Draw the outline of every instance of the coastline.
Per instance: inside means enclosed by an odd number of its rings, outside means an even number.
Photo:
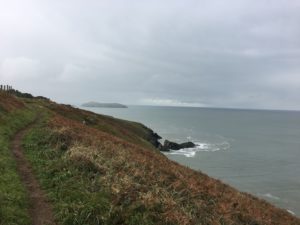
[[[24,151],[32,170],[45,193],[49,198],[49,207],[53,208],[55,220],[62,224],[69,223],[73,224],[77,221],[87,224],[101,223],[106,225],[119,224],[168,224],[219,224],[249,224],[253,223],[267,225],[284,224],[300,225],[300,219],[281,209],[245,192],[241,192],[219,180],[171,160],[155,148],[151,140],[154,135],[157,142],[158,135],[140,123],[94,113],[44,99],[22,98],[7,95],[0,98],[0,120],[19,121],[28,113],[32,115],[39,115],[39,119],[34,121],[34,125],[18,140],[23,142]],[[0,133],[13,128],[14,123],[0,124]],[[7,211],[7,204],[0,204],[1,212]],[[17,210],[18,204],[12,204],[11,207]],[[26,127],[20,124],[20,129]],[[8,216],[5,220],[12,220]],[[13,187],[8,192],[14,191]],[[215,151],[218,153],[227,151]]]
[[[266,121],[278,120],[278,123],[287,124],[293,123],[296,129],[300,117],[299,113],[293,112],[278,111],[274,112],[268,111],[256,111],[250,110],[236,111],[212,109],[207,110],[202,108],[193,108],[189,111],[186,107],[178,110],[183,114],[173,113],[172,107],[136,107],[132,106],[125,112],[117,110],[100,110],[95,112],[114,116],[128,120],[136,120],[145,124],[150,127],[165,139],[174,140],[177,142],[193,141],[201,146],[199,149],[188,149],[166,153],[167,157],[181,164],[206,173],[210,176],[221,180],[242,191],[250,193],[282,208],[292,211],[298,216],[300,212],[298,195],[296,191],[288,191],[296,186],[297,174],[293,175],[294,179],[285,179],[291,176],[284,165],[289,164],[294,174],[298,169],[293,167],[296,157],[287,158],[290,155],[281,155],[282,150],[278,150],[278,145],[289,147],[288,143],[279,144],[279,141],[288,141],[289,138],[278,138],[274,141],[264,140],[263,137],[269,137],[272,131],[276,135],[280,130],[278,131],[272,127],[264,136],[260,137],[253,136],[257,131],[256,126],[267,126]],[[184,123],[178,123],[177,115],[181,115],[183,119],[188,116],[192,120],[186,121],[186,127]],[[281,166],[274,163],[279,159],[272,158],[280,154],[281,159],[287,162]],[[236,124],[234,130],[231,128],[232,135],[224,136],[220,134],[227,132],[228,127],[232,127],[232,124]],[[223,128],[217,125],[224,122],[218,119],[220,115],[225,116],[227,122]],[[266,197],[267,192],[280,198],[279,200]],[[291,148],[297,149],[297,141],[294,148],[293,145],[284,151],[289,152]],[[271,152],[275,152],[275,154],[262,154],[267,150]],[[198,120],[198,115],[203,115],[203,119]],[[249,139],[249,143],[244,143],[245,138]],[[282,135],[287,135],[286,131],[282,130]],[[213,122],[207,119],[212,115]],[[259,138],[256,144],[253,139]],[[292,152],[291,155],[297,155],[297,152]],[[214,136],[213,132],[219,132]],[[209,124],[216,125],[214,128]],[[190,126],[194,130],[188,129]],[[200,121],[195,124],[196,120]],[[248,128],[240,130],[244,127]]]

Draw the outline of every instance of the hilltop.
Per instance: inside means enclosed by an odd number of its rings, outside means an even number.
[[[300,225],[300,220],[287,212],[249,194],[241,192],[201,172],[193,170],[170,160],[156,148],[157,135],[150,129],[139,123],[114,118],[75,108],[69,105],[58,104],[46,98],[26,98],[0,92],[0,168],[1,172],[0,181],[0,224],[16,224],[23,225],[32,224],[31,205],[26,188],[19,177],[15,160],[11,153],[11,146],[10,142],[18,130],[27,127],[23,139],[23,152],[32,168],[32,172],[39,183],[53,209],[53,216],[57,224],[71,225],[94,224],[126,224],[131,225],[162,224],[174,224],[183,225],[187,224],[270,225]]]
[[[125,105],[120,104],[118,103],[106,103],[92,102],[88,102],[81,105],[84,107],[92,107],[107,108],[129,108]]]

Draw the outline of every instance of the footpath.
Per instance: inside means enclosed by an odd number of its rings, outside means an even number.
[[[17,169],[23,183],[27,191],[30,204],[29,212],[33,225],[56,225],[53,214],[52,208],[44,192],[41,188],[36,178],[35,177],[30,164],[26,158],[22,146],[22,139],[31,128],[35,124],[33,123],[28,126],[17,132],[14,137],[11,144],[11,148],[17,165]]]

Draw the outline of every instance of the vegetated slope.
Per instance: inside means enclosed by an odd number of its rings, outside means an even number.
[[[27,195],[19,176],[16,167],[16,163],[12,155],[10,140],[17,131],[32,121],[34,117],[34,113],[29,108],[25,107],[24,103],[13,96],[12,96],[0,91],[0,225],[17,224],[27,225],[31,224],[30,218],[28,214],[28,209],[29,207]]]
[[[31,165],[26,158],[24,152],[22,145],[22,141],[25,135],[31,128],[35,121],[24,128],[18,131],[14,136],[11,143],[11,150],[14,156],[14,159],[16,163],[18,173],[22,181],[23,186],[26,188],[27,200],[30,206],[28,212],[33,225],[42,225],[40,224],[56,225],[52,211],[51,205],[48,201],[45,194],[42,190],[32,170]],[[38,117],[35,118],[38,119]]]
[[[6,92],[1,92],[0,90],[0,113],[4,114],[5,113],[10,112],[17,109],[23,108],[25,106],[23,102],[17,99],[15,96],[7,94]]]
[[[70,119],[75,120],[81,123],[91,127],[97,128],[97,129],[135,144],[152,149],[158,146],[158,140],[160,137],[150,129],[146,127],[142,124],[136,122],[119,119],[108,116],[96,114],[92,112],[79,109],[73,107],[69,105],[65,105],[57,104],[53,102],[46,102],[44,106],[52,111]]]
[[[51,117],[33,131],[27,140],[27,148],[31,159],[44,185],[54,202],[62,198],[68,203],[60,202],[56,204],[57,215],[61,220],[63,224],[75,224],[80,220],[82,224],[94,224],[96,217],[99,224],[238,224],[268,225],[273,224],[292,225],[300,224],[300,220],[283,210],[279,209],[262,200],[245,193],[240,192],[231,187],[200,172],[195,171],[170,160],[158,151],[154,150],[141,134],[136,133],[144,128],[138,124],[95,114],[70,107],[46,102],[51,112]],[[69,193],[69,197],[62,191],[63,187],[67,189],[70,184],[75,191]],[[93,119],[90,123],[82,123],[83,117]],[[74,179],[80,183],[81,187],[75,186]],[[99,199],[100,205],[94,200]]]
[[[43,115],[24,141],[25,152],[41,185],[45,190],[54,207],[56,220],[61,224],[181,224],[284,224],[299,225],[300,221],[288,213],[252,196],[238,191],[200,172],[195,171],[171,161],[154,148],[148,140],[154,133],[140,124],[99,115],[62,105],[43,99],[17,100],[15,97],[0,95],[0,115],[1,119],[0,128],[1,153],[0,214],[0,224],[28,224],[29,220],[26,214],[26,196],[16,174],[15,168],[8,150],[9,139],[14,132],[31,121],[36,111],[40,111]]]

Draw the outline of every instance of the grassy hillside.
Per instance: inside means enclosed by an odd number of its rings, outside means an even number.
[[[30,219],[27,211],[28,207],[28,201],[25,190],[21,182],[16,169],[16,165],[10,150],[10,140],[16,131],[33,121],[34,113],[31,109],[27,108],[23,102],[13,97],[0,92],[0,225],[17,224],[30,224]]]
[[[130,142],[148,148],[152,148],[156,143],[157,135],[150,129],[139,123],[115,118],[108,116],[96,114],[92,112],[79,109],[73,107],[69,105],[61,105],[51,102],[45,101],[43,106],[49,109],[50,111],[63,116],[72,120],[78,121],[78,122],[97,129]]]
[[[6,146],[0,157],[12,162],[8,149],[9,138],[17,129],[33,120],[34,114],[39,116],[34,128],[28,134],[24,140],[25,152],[32,166],[37,177],[53,205],[55,216],[59,224],[112,224],[214,224],[245,224],[258,225],[285,224],[296,225],[300,224],[300,220],[283,210],[277,208],[264,201],[245,193],[240,192],[231,187],[200,172],[195,171],[170,160],[153,147],[153,132],[142,125],[138,123],[121,120],[106,116],[99,115],[42,99],[16,99],[12,97],[1,95],[0,102],[0,112],[1,118],[0,131],[12,126],[5,140]],[[26,209],[26,197],[16,175],[15,184],[22,196],[20,201],[22,208],[17,204],[11,204],[11,209],[15,207],[24,216],[23,222],[14,224],[27,224],[26,210],[21,212],[20,209]],[[27,117],[22,117],[22,121],[15,126],[10,118],[20,118],[20,112]],[[15,195],[15,188],[11,187],[5,191],[11,196]],[[0,213],[0,218],[8,220],[5,215]],[[2,211],[8,210],[6,206],[1,206]],[[5,185],[0,184],[2,188],[9,184],[7,180]],[[10,172],[16,174],[11,165]],[[10,166],[0,166],[5,169]],[[10,103],[13,98],[14,104]]]

